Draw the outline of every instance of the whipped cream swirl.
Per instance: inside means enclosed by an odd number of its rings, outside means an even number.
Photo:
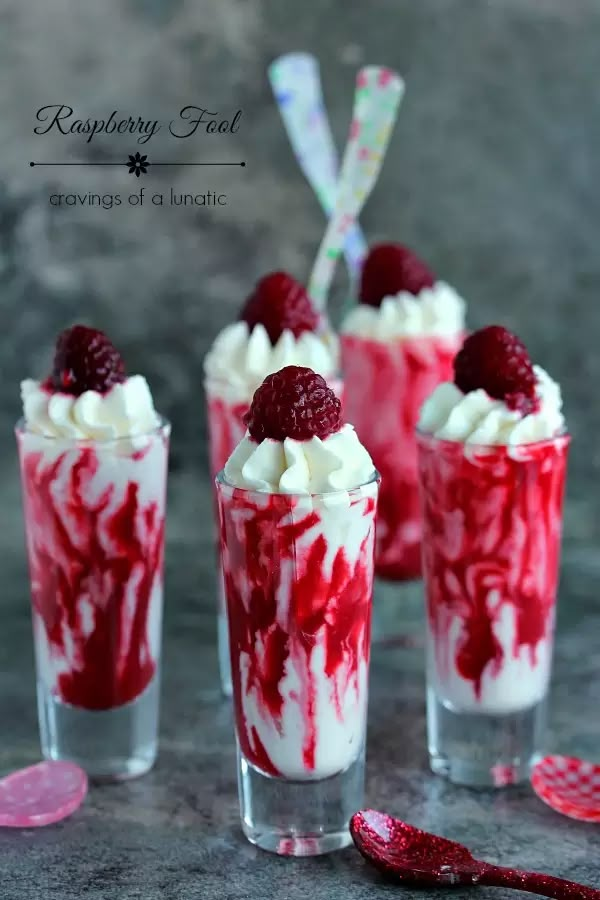
[[[36,380],[26,379],[21,384],[21,393],[25,421],[29,430],[48,437],[64,437],[78,439],[107,440],[141,435],[153,430],[160,424],[160,419],[154,408],[152,396],[144,376],[136,375],[128,378],[122,383],[115,384],[105,395],[89,389],[78,396],[49,390]]]
[[[560,388],[540,366],[533,366],[536,379],[536,394],[539,402],[537,411],[524,416],[517,411],[509,409],[503,401],[491,398],[482,388],[465,394],[453,382],[446,382],[439,385],[425,402],[421,410],[418,429],[440,439],[482,445],[520,445],[553,438],[562,432],[565,426]]]
[[[258,324],[250,331],[246,322],[238,321],[224,328],[217,336],[204,361],[207,388],[210,393],[217,394],[235,402],[250,402],[255,391],[267,376],[289,365],[308,367],[327,379],[336,375],[339,368],[339,351],[337,339],[333,333],[327,332],[320,334],[308,331],[301,334],[296,338],[290,330],[284,330],[275,345],[273,346],[264,325]]]
[[[466,303],[451,286],[442,281],[438,281],[430,288],[425,288],[416,296],[404,291],[394,296],[386,296],[379,307],[358,303],[347,316],[341,329],[343,333],[351,334],[370,339],[389,342],[401,338],[456,335],[464,330]]]
[[[353,490],[371,480],[375,471],[370,455],[360,442],[353,426],[347,424],[323,440],[315,436],[305,442],[287,438],[282,442],[270,439],[258,443],[247,434],[238,445],[227,462],[224,471],[225,480],[232,486],[272,493],[297,494],[311,494]]]

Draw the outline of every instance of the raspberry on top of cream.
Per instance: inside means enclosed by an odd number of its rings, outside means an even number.
[[[455,382],[445,382],[437,387],[422,406],[418,428],[421,432],[431,434],[436,438],[480,445],[519,445],[554,438],[565,429],[560,388],[541,367],[533,365],[526,348],[519,338],[501,326],[490,326],[468,336],[454,361]]]
[[[267,377],[256,392],[246,419],[248,431],[227,462],[224,471],[225,480],[233,486],[273,493],[310,494],[352,490],[371,480],[375,474],[374,464],[351,425],[342,425],[340,402],[321,376],[306,367],[289,366]]]
[[[79,324],[59,334],[57,341],[52,373],[44,382],[26,378],[21,384],[24,419],[28,430],[49,437],[65,437],[79,439],[107,440],[144,434],[159,426],[160,419],[154,408],[152,397],[146,380],[140,375],[127,377],[121,356],[106,336],[100,331]]]
[[[268,375],[288,365],[308,366],[325,377],[336,376],[339,366],[339,351],[336,336],[325,327],[301,284],[284,272],[273,272],[260,280],[241,311],[239,321],[224,328],[217,336],[204,362],[208,390],[213,393],[220,393],[235,402],[250,401],[256,389]]]
[[[365,261],[362,273],[359,302],[347,316],[341,332],[379,341],[392,341],[400,338],[439,337],[456,335],[464,330],[466,304],[456,291],[443,281],[437,281],[425,264],[408,248],[399,244],[378,244],[371,249]]]

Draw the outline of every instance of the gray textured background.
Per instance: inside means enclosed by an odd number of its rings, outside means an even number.
[[[574,440],[566,521],[564,567],[550,746],[600,758],[600,659],[597,606],[599,517],[598,481],[600,274],[599,87],[600,3],[596,0],[307,0],[107,0],[93,5],[73,0],[0,0],[0,404],[4,437],[0,444],[0,559],[3,571],[0,714],[4,724],[0,749],[1,770],[37,759],[29,614],[12,425],[19,412],[18,379],[44,373],[56,331],[81,318],[108,330],[134,370],[147,373],[160,409],[174,421],[170,510],[162,756],[154,773],[134,784],[94,791],[84,810],[62,825],[36,834],[0,833],[0,875],[6,900],[89,898],[221,898],[372,897],[392,894],[350,850],[324,861],[288,862],[269,858],[243,843],[238,828],[229,708],[219,698],[213,637],[213,582],[200,361],[213,336],[233,316],[257,276],[278,266],[306,278],[323,226],[323,215],[292,158],[265,77],[265,67],[279,52],[311,49],[320,59],[328,106],[339,145],[346,137],[356,65],[383,62],[402,71],[409,86],[383,175],[361,221],[369,238],[399,238],[412,245],[469,300],[471,326],[498,320],[518,330],[537,361],[561,381]],[[500,862],[516,862],[600,884],[599,830],[568,822],[543,807],[526,788],[496,796],[454,789],[426,774],[421,653],[376,646],[371,709],[368,800],[429,828],[470,840],[475,849]],[[29,169],[28,160],[119,159],[139,148],[128,138],[34,137],[34,111],[46,103],[68,103],[84,116],[110,111],[168,120],[187,102],[226,112],[243,107],[243,123],[238,135],[163,142],[159,136],[140,150],[152,158],[246,160],[246,168],[156,170],[138,181],[121,169]],[[212,209],[51,209],[50,191],[128,192],[144,184],[148,190],[226,191],[230,205]],[[376,628],[420,627],[420,592],[377,589]],[[335,297],[342,299],[346,280],[340,271]]]

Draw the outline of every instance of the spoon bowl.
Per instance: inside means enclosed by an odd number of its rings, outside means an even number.
[[[399,882],[427,885],[446,885],[473,884],[476,876],[480,873],[481,865],[463,845],[439,836],[430,834],[382,812],[374,810],[365,810],[354,814],[350,824],[350,831],[355,844],[363,856],[385,874]]]
[[[556,900],[600,900],[600,891],[553,876],[497,866],[475,859],[469,850],[459,843],[421,830],[382,812],[369,809],[357,812],[350,821],[350,831],[354,842],[363,857],[387,877],[399,883],[428,886],[488,885],[527,891]]]

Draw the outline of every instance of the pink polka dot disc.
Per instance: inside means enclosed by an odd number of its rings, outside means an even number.
[[[536,793],[544,802],[555,810],[571,818],[589,822],[600,822],[600,765],[573,757],[553,755],[547,756],[534,766],[531,778],[532,787]]]
[[[26,828],[43,826],[57,822],[72,814],[82,803],[86,795],[88,783],[86,774],[80,767],[70,762],[55,761],[46,761],[14,772],[0,780],[0,827],[11,827]]]

